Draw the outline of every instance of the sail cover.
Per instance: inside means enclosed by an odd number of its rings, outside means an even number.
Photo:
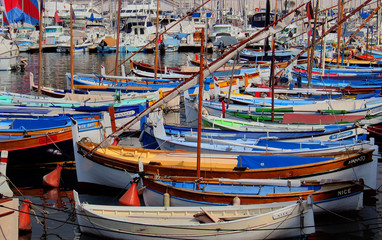
[[[35,25],[39,24],[39,5],[37,0],[1,0],[1,4],[5,9],[5,11],[3,15],[3,18],[5,25],[9,25],[15,23],[21,22],[22,23],[27,23],[35,26]]]

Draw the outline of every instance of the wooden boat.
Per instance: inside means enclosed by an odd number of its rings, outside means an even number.
[[[289,155],[314,154],[320,153],[330,153],[345,152],[349,150],[355,150],[365,147],[363,146],[369,142],[356,139],[354,139],[332,142],[334,141],[300,141],[290,142],[284,141],[251,139],[222,140],[211,138],[201,138],[201,152],[206,153],[224,153],[242,155],[257,155],[266,152],[271,152],[276,154]],[[160,149],[173,151],[176,150],[184,150],[190,152],[197,152],[197,137],[193,136],[188,136],[182,137],[163,134],[154,131],[154,135]]]
[[[338,141],[357,137],[361,140],[369,131],[361,124],[342,124],[337,126],[333,125],[326,125],[324,131],[290,132],[286,132],[282,131],[278,132],[267,132],[261,131],[257,132],[253,131],[229,131],[213,128],[202,128],[201,134],[202,138],[206,138],[227,141],[239,139],[252,139],[275,140],[292,142],[305,141]],[[157,121],[151,121],[151,119],[144,124],[144,130],[140,138],[141,143],[145,148],[158,149],[159,147],[155,138],[154,135],[153,129]],[[197,137],[197,129],[195,128],[171,125],[166,124],[164,126],[166,134],[176,137],[184,137],[186,136]]]
[[[277,108],[291,108],[295,111],[303,111],[314,112],[326,110],[339,110],[346,111],[363,109],[367,105],[381,105],[381,99],[378,93],[366,96],[362,99],[356,99],[356,97],[349,99],[317,99],[292,98],[286,99],[274,99],[273,105]],[[272,97],[255,97],[251,95],[245,94],[231,93],[230,100],[242,104],[252,105],[268,107],[272,106]],[[228,93],[223,93],[219,96],[227,98]],[[206,103],[209,101],[205,101]]]
[[[7,134],[4,133],[0,134],[0,151],[8,150],[9,166],[15,166],[22,165],[24,166],[36,164],[43,164],[60,161],[73,161],[74,157],[73,148],[71,122],[72,120],[68,118],[67,120],[63,120],[67,126],[57,130],[47,129],[35,131],[27,131],[27,129],[19,129],[19,131],[11,132]],[[100,133],[111,127],[110,118],[106,115],[96,115],[102,117],[95,119],[83,119],[73,118],[73,121],[76,121],[79,127],[79,134],[95,141],[100,141],[99,137]],[[57,121],[47,118],[44,120],[37,119],[33,120],[25,120],[24,122],[34,121],[47,125],[47,123]],[[13,131],[17,129],[9,129]]]
[[[319,180],[326,179],[334,179],[349,180],[363,178],[366,185],[372,188],[376,186],[376,167],[377,159],[372,157],[373,150],[365,150],[356,153],[351,152],[336,156],[336,153],[318,154],[322,157],[307,156],[303,157],[293,156],[282,156],[270,153],[265,153],[258,156],[241,156],[224,154],[201,154],[201,176],[206,177],[245,178],[295,178]],[[182,151],[174,151],[156,150],[115,146],[102,147],[97,143],[81,140],[75,136],[76,125],[73,125],[73,134],[77,177],[80,185],[98,185],[119,188],[125,188],[127,182],[131,181],[134,175],[144,169],[145,173],[154,175],[158,173],[167,176],[196,176],[196,153],[190,153]],[[252,157],[259,160],[251,160]]]
[[[341,59],[341,64],[348,65],[359,65],[364,66],[362,65],[373,66],[380,66],[381,64],[382,63],[376,60],[367,60],[349,59],[345,59],[344,58],[343,63]],[[325,62],[328,63],[335,64],[337,63],[337,59],[336,58],[330,59],[332,58],[325,58]]]
[[[140,92],[148,90],[152,92],[159,90],[173,89],[174,87],[179,86],[182,82],[165,79],[143,78],[130,80],[126,77],[107,76],[100,76],[100,78],[83,74],[81,76],[75,75],[73,80],[75,84],[74,87],[79,90],[88,90],[102,92],[111,92],[111,89],[118,89],[122,91],[122,93]],[[217,96],[220,91],[227,91],[231,85],[234,90],[242,86],[248,85],[248,80],[252,77],[256,77],[256,73],[251,75],[247,75],[243,78],[237,77],[230,79],[219,80],[219,79],[206,78],[204,84],[206,85],[205,90],[211,95]],[[196,85],[188,90],[189,95],[194,95],[198,86]],[[69,75],[67,75],[68,81],[69,79]]]
[[[368,88],[372,87],[374,88],[380,86],[382,82],[382,76],[373,74],[371,75],[345,76],[319,76],[317,75],[312,77],[310,82],[311,86],[316,87],[326,87],[326,86],[343,88],[350,86],[355,88],[360,87],[368,87]],[[293,80],[298,83],[295,85],[301,85],[306,86],[308,83],[306,75],[299,73],[291,73],[295,75]]]
[[[153,100],[155,96],[139,95],[121,95],[117,94],[113,96],[111,95],[97,95],[97,96],[89,94],[76,94],[66,93],[64,99],[49,97],[45,97],[33,95],[16,93],[8,92],[0,92],[0,103],[8,105],[10,104],[25,105],[39,107],[47,106],[56,107],[62,107],[73,108],[83,106],[98,106],[96,107],[105,106],[112,106],[116,107],[120,106],[133,105],[144,103],[148,100]]]
[[[345,152],[351,150],[358,150],[366,148],[371,142],[361,140],[362,138],[366,139],[366,135],[362,136],[340,141],[314,141],[314,137],[312,137],[307,141],[295,139],[295,141],[279,140],[270,140],[246,137],[242,139],[241,138],[233,139],[221,139],[210,136],[211,137],[201,137],[200,147],[202,152],[207,153],[224,153],[242,155],[257,155],[266,152],[271,152],[275,154],[292,155],[311,154],[315,154],[320,152],[325,153],[334,153]],[[179,135],[167,134],[164,127],[162,117],[153,126],[153,135],[160,149],[173,151],[176,150],[184,150],[190,152],[196,152],[198,143],[197,140],[197,136],[189,135],[191,134],[181,136]]]
[[[342,123],[360,121],[366,118],[373,118],[379,116],[382,112],[382,104],[377,102],[374,104],[366,104],[366,106],[351,110],[350,107],[345,107],[350,110],[337,110],[329,108],[325,109],[325,104],[320,103],[295,106],[278,106],[273,108],[265,106],[230,104],[228,109],[224,103],[209,101],[203,101],[203,106],[207,111],[209,115],[219,117],[223,116],[226,118],[240,120],[247,119],[247,121],[253,120],[263,122],[272,120],[272,113],[275,122],[290,123],[319,124],[325,124]],[[185,100],[185,105],[187,110],[186,121],[192,121],[196,116],[196,110],[193,104]],[[326,106],[330,106],[329,101]]]
[[[247,60],[256,61],[256,60],[263,61],[268,61],[272,60],[272,51],[268,51],[266,54],[263,50],[250,49],[246,49],[240,53],[240,58],[249,59]],[[286,49],[288,50],[279,50],[275,52],[275,60],[279,62],[285,61],[290,59],[299,54],[299,50],[295,49],[295,50]],[[306,59],[306,57],[303,57],[299,60]]]
[[[77,191],[73,191],[76,208],[76,212],[81,232],[104,238],[119,239],[207,239],[215,238],[224,239],[240,238],[247,239],[272,239],[305,236],[315,232],[313,212],[311,207],[307,201],[298,201],[287,206],[281,207],[283,205],[270,204],[259,207],[254,205],[238,206],[231,206],[183,207],[139,207],[117,206],[98,205],[80,202]]]
[[[251,68],[240,66],[224,65],[216,71],[209,76],[218,78],[218,80],[223,80],[220,78],[227,78],[228,75],[230,78],[243,80],[246,78],[251,79],[259,76],[258,68]],[[161,74],[168,73],[173,73],[185,75],[191,77],[199,72],[200,67],[192,66],[182,66],[181,68],[177,67],[169,67],[165,66],[165,67],[158,66],[157,72]],[[131,61],[130,63],[131,69],[135,69],[144,72],[149,72],[154,73],[154,66],[150,64],[139,62]],[[232,69],[234,69],[234,74],[232,74]],[[149,76],[147,73],[143,76]]]
[[[315,182],[292,180],[266,180],[240,179],[236,180],[228,179],[204,179],[206,178],[182,180],[174,177],[168,179],[157,177],[156,179],[150,178],[143,178],[143,183],[145,187],[143,194],[146,206],[161,206],[163,203],[163,194],[167,192],[170,196],[170,206],[177,206],[230,205],[238,198],[240,199],[240,204],[260,204],[278,202],[293,202],[301,198],[306,199],[308,195],[313,195],[313,209],[315,213],[326,213],[331,212],[354,211],[359,210],[363,208],[363,186],[357,182],[337,182],[322,184]]]
[[[231,119],[217,117],[209,115],[203,115],[203,125],[208,127],[219,128],[223,130],[244,131],[253,131],[276,132],[281,132],[279,131],[288,132],[303,132],[308,131],[315,132],[321,132],[325,130],[325,125],[319,124],[294,124],[272,123],[252,121],[243,121]]]
[[[1,128],[0,129],[0,135],[6,138],[10,138],[14,136],[29,136],[45,134],[49,132],[55,132],[67,130],[71,130],[71,118],[79,121],[83,120],[87,122],[91,127],[100,127],[101,125],[98,120],[102,119],[103,115],[100,113],[91,113],[87,114],[62,115],[54,116],[43,116],[39,115],[35,116],[31,115],[18,115],[13,118],[9,117],[0,119]]]

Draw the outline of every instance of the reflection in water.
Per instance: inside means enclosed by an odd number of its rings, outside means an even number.
[[[66,89],[66,73],[70,73],[70,54],[58,53],[43,53],[43,62],[42,85],[62,89]],[[22,55],[28,58],[28,64],[24,72],[20,72],[0,71],[0,83],[3,88],[12,92],[29,93],[29,87],[30,83],[29,78],[29,72],[34,73],[34,82],[38,84],[38,54],[34,54],[22,53]],[[105,54],[105,55],[94,53],[75,53],[73,59],[74,73],[100,74],[101,70],[101,64],[106,68],[106,73],[113,71],[115,63],[115,54]],[[159,56],[158,65],[178,66],[187,65],[187,58],[185,54],[179,53],[170,53]],[[146,63],[154,64],[154,59],[155,55],[151,53],[147,54],[139,53],[132,58],[135,61],[142,61]],[[123,61],[132,55],[129,53],[121,53],[119,56],[119,62],[124,64],[127,73],[129,72],[130,66],[129,61],[125,62]],[[194,57],[194,53],[189,53],[192,59]]]
[[[32,232],[24,233],[20,233],[19,239],[46,239],[53,236],[58,239],[73,239],[74,234],[73,230],[76,226],[76,222],[74,210],[74,204],[72,191],[71,189],[53,188],[45,189],[47,188],[24,188],[20,189],[12,189],[20,200],[29,199],[32,203],[30,213],[32,225]]]

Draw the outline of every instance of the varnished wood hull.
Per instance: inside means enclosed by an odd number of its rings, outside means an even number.
[[[289,192],[281,193],[271,193],[258,195],[247,193],[246,188],[251,188],[251,185],[244,186],[240,185],[236,186],[244,189],[232,194],[220,192],[208,191],[208,187],[204,188],[205,186],[203,180],[198,184],[194,180],[195,187],[194,190],[173,186],[171,181],[159,181],[148,179],[143,179],[143,183],[145,187],[144,193],[145,205],[154,206],[160,203],[163,198],[164,193],[170,194],[170,205],[175,206],[204,205],[231,205],[236,201],[235,198],[238,197],[241,205],[254,204],[259,204],[279,202],[284,202],[284,203],[296,201],[301,198],[306,199],[309,195],[313,196],[314,209],[315,213],[324,213],[330,211],[340,212],[345,211],[354,211],[362,209],[363,205],[363,185],[349,182],[347,183],[337,183],[320,185],[316,183],[315,186],[322,186],[317,190],[309,190],[303,191],[293,190]],[[196,190],[199,184],[201,190]],[[228,182],[227,184],[231,186]]]
[[[0,150],[8,150],[9,154],[8,159],[9,157],[8,165],[12,166],[19,165],[30,165],[40,163],[45,163],[68,160],[66,161],[72,161],[73,159],[72,134],[71,130],[66,130],[64,131],[47,133],[42,135],[32,136],[14,140],[0,141]]]
[[[196,176],[196,154],[188,153],[143,149],[144,150],[136,149],[131,152],[126,148],[115,146],[110,146],[109,149],[114,152],[119,152],[120,154],[112,156],[104,153],[104,149],[95,150],[91,155],[87,153],[97,145],[80,142],[77,146],[80,152],[75,154],[77,175],[79,182],[103,185],[111,187],[124,188],[131,179],[133,173],[138,173],[138,158],[143,162],[145,173],[154,175],[158,173],[163,176]],[[258,178],[291,179],[289,178],[317,180],[326,179],[333,179],[350,180],[362,178],[372,187],[376,185],[376,173],[374,174],[376,167],[377,160],[372,158],[372,154],[373,150],[363,152],[354,154],[349,157],[344,156],[332,161],[323,162],[319,164],[303,164],[296,166],[262,169],[251,169],[236,167],[237,166],[237,156],[220,154],[214,155],[205,154],[202,158],[201,173],[201,177],[214,178],[230,178],[234,179],[245,178],[260,179]],[[172,158],[177,158],[179,162],[174,161],[173,165],[168,164]],[[219,163],[218,158],[224,156],[225,160],[221,159]],[[133,155],[137,156],[136,160],[132,159]],[[147,160],[145,156],[149,156],[151,160]],[[163,156],[163,162],[159,160]],[[236,164],[230,165],[231,161]],[[161,155],[153,156],[160,153]]]

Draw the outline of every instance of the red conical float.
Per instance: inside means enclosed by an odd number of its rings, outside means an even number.
[[[122,206],[140,206],[140,202],[137,189],[137,182],[139,181],[139,177],[138,179],[133,179],[131,183],[132,183],[130,188],[128,190],[119,200],[119,204]]]
[[[23,199],[22,207],[19,213],[19,230],[22,231],[27,231],[25,232],[31,231],[32,227],[31,222],[29,211],[31,202],[29,199],[25,199],[24,201]]]
[[[51,172],[47,174],[43,177],[43,184],[47,186],[54,187],[59,187],[61,177],[61,173],[63,166],[62,164],[57,164],[57,165],[56,169]]]

